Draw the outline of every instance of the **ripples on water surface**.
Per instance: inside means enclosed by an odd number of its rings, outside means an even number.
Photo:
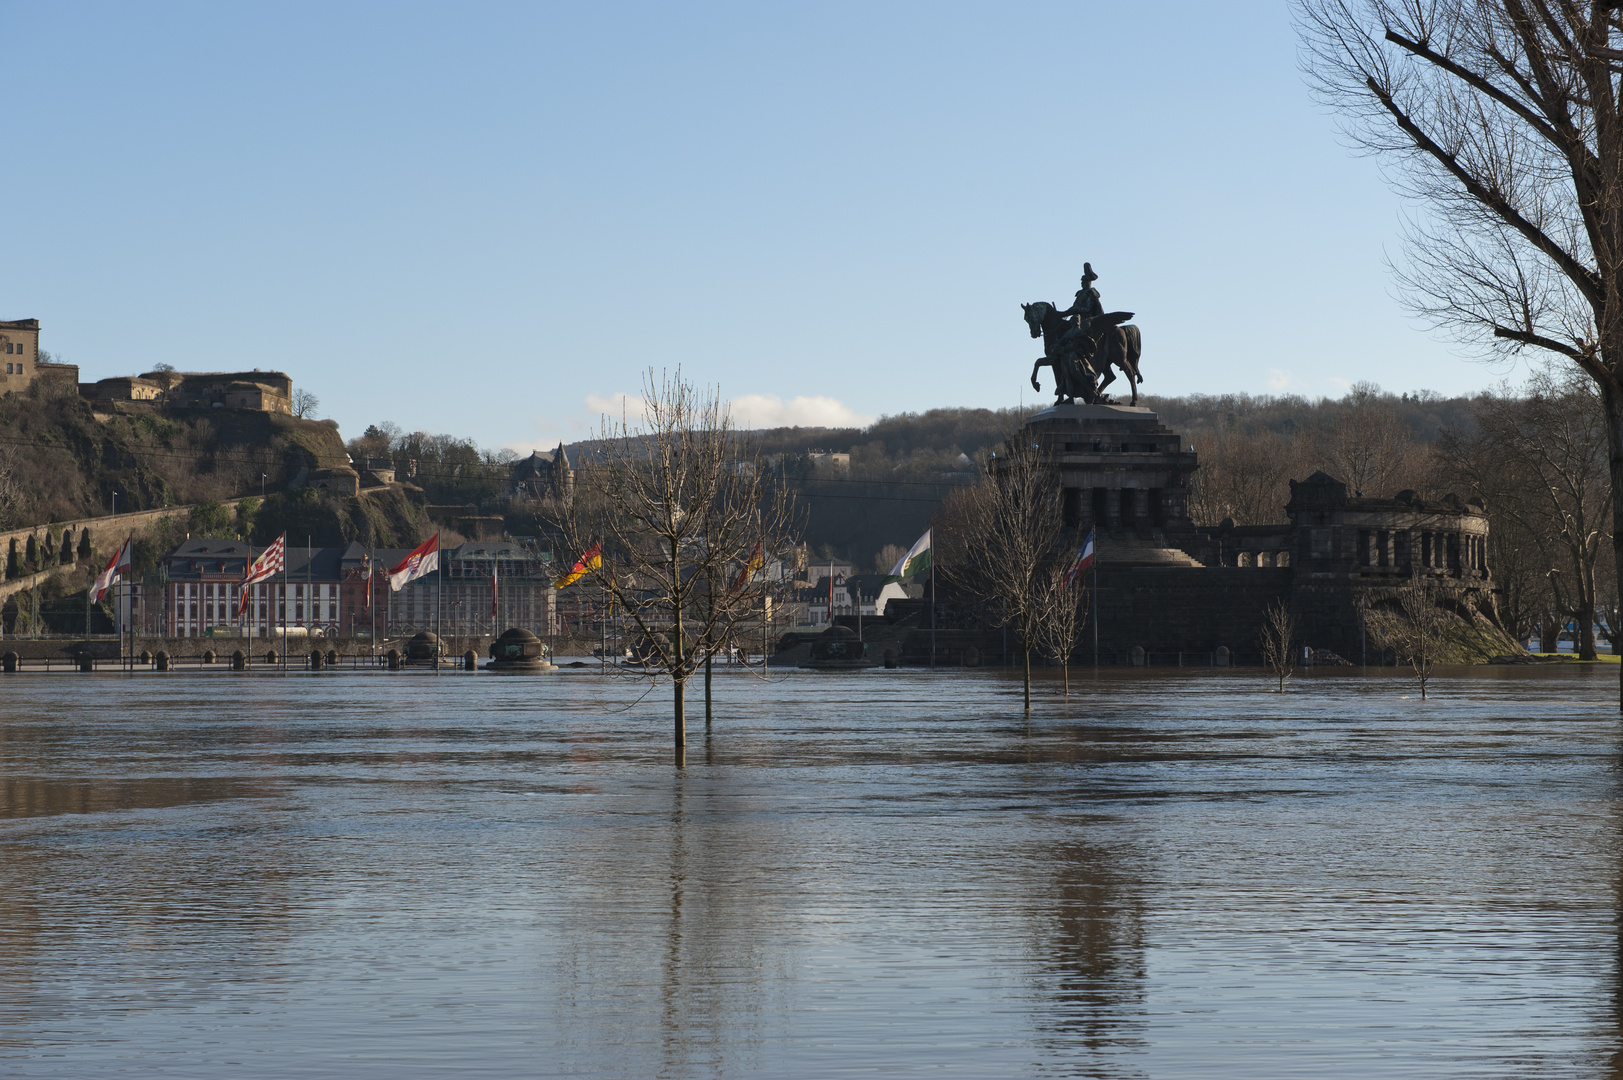
[[[1393,680],[1310,677],[1273,696],[1258,675],[1111,673],[1063,701],[1047,686],[1030,721],[1002,673],[795,675],[771,684],[721,677],[715,735],[704,737],[701,702],[685,773],[668,765],[668,693],[575,671],[528,678],[414,674],[8,676],[0,708],[0,1075],[691,1076],[898,1074],[989,1076],[1613,1076],[1623,1015],[1618,910],[1623,899],[1615,667],[1599,671],[1483,671],[1444,680],[1424,705]]]

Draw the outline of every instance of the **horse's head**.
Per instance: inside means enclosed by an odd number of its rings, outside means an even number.
[[[1025,318],[1032,338],[1040,338],[1042,334],[1042,325],[1048,314],[1054,310],[1052,305],[1047,302],[1041,301],[1030,304],[1021,304]]]

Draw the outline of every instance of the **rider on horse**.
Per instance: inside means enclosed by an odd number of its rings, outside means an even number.
[[[1039,388],[1037,369],[1046,364],[1054,370],[1056,403],[1071,403],[1079,398],[1086,403],[1111,402],[1102,390],[1116,379],[1112,367],[1120,368],[1128,378],[1135,406],[1138,398],[1137,384],[1142,381],[1136,366],[1141,347],[1138,327],[1126,324],[1133,316],[1131,312],[1104,312],[1098,291],[1091,286],[1098,276],[1087,262],[1072,307],[1061,312],[1046,301],[1023,306],[1032,337],[1044,338],[1045,354],[1034,366],[1031,379],[1034,389]]]
[[[1058,313],[1061,318],[1075,317],[1078,328],[1085,328],[1089,320],[1104,314],[1099,292],[1090,285],[1099,277],[1091,269],[1091,265],[1085,261],[1083,275],[1081,279],[1081,288],[1075,293],[1075,301],[1070,309]]]

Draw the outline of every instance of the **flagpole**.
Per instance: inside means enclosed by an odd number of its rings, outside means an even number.
[[[936,577],[932,551],[932,557],[930,570],[931,600],[930,608],[931,624],[931,649],[930,666],[933,670],[936,666],[937,645],[936,640]]]
[[[1090,530],[1090,534],[1095,538],[1092,572],[1093,586],[1092,591],[1094,663],[1095,673],[1097,677],[1099,665],[1099,628],[1098,611],[1099,607],[1098,580],[1099,553],[1096,531]]]
[[[287,629],[286,620],[289,598],[289,581],[288,560],[286,556],[286,532],[283,536],[282,568],[283,574],[283,591],[279,603],[280,643],[282,647],[279,651],[281,673],[284,677],[287,673]]]
[[[134,659],[133,606],[134,602],[133,579],[133,531],[127,537],[126,546],[130,558],[129,579],[125,582],[127,597],[126,612],[127,630],[129,642],[128,657],[128,671],[133,675],[134,665]]]
[[[437,642],[435,652],[436,675],[440,674],[441,662],[444,643],[441,637],[442,625],[444,562],[443,553],[436,543],[436,598],[435,631]]]

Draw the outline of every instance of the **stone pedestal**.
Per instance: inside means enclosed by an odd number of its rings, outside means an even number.
[[[1161,424],[1156,414],[1147,408],[1116,405],[1069,405],[1052,407],[1031,417],[1026,427],[1060,477],[1065,524],[1082,531],[1096,528],[1149,538],[1156,536],[1171,538],[1193,533],[1187,510],[1189,479],[1197,466],[1196,454],[1184,449],[1178,435]]]

